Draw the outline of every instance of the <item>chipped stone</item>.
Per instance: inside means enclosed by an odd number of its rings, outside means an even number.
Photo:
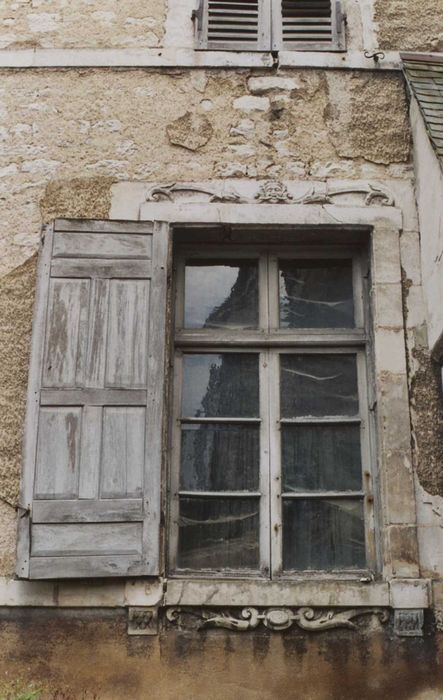
[[[197,150],[208,143],[213,134],[213,129],[211,123],[204,117],[194,114],[190,112],[186,112],[186,114],[180,117],[167,126],[166,129],[170,143],[187,149],[193,151]]]

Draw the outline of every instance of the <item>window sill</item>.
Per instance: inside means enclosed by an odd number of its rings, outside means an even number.
[[[214,51],[198,50],[191,48],[169,48],[139,49],[130,48],[108,49],[83,48],[69,49],[58,48],[46,49],[0,49],[0,68],[62,68],[107,67],[123,68],[127,67],[202,68],[274,68],[274,56],[269,52]],[[290,68],[357,69],[401,71],[399,52],[385,52],[385,57],[377,62],[372,59],[366,58],[363,51],[349,51],[344,53],[304,51],[281,51],[278,55],[278,64],[280,68]]]
[[[113,607],[150,606],[245,607],[249,606],[266,607],[390,607],[396,609],[423,609],[431,606],[430,581],[425,579],[394,579],[388,581],[364,583],[354,580],[317,580],[277,581],[179,579],[139,578],[119,581],[19,581],[0,576],[0,607],[57,607],[102,608]]]
[[[362,583],[358,580],[340,580],[336,579],[322,580],[315,579],[270,581],[232,580],[196,579],[168,579],[164,599],[164,606],[259,606],[324,607],[337,606],[352,607],[369,606],[386,607],[390,605],[389,582],[378,582]]]

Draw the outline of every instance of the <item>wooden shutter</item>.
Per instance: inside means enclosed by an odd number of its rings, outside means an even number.
[[[273,9],[273,50],[302,50],[319,51],[344,50],[344,26],[340,3],[335,0],[277,0]]]
[[[59,220],[46,236],[40,261],[26,427],[24,472],[19,523],[18,576],[38,579],[159,574],[160,469],[165,359],[165,334],[168,231],[165,224]]]
[[[194,14],[196,29],[196,40],[198,48],[220,50],[271,51],[270,27],[271,23],[271,0],[200,0],[199,8]]]

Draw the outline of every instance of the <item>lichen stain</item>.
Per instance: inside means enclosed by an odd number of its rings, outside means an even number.
[[[416,453],[415,466],[418,478],[421,485],[429,494],[443,496],[443,400],[440,369],[438,365],[431,357],[427,349],[420,347],[414,347],[411,353],[415,362],[416,368],[411,380],[410,390],[411,394],[411,404],[415,415],[413,419],[414,451]]]
[[[57,218],[77,218],[108,219],[111,206],[111,189],[116,180],[111,177],[92,177],[90,178],[77,178],[57,180],[53,180],[48,183],[40,203],[40,207],[43,223],[48,223]]]
[[[25,409],[25,398],[27,385],[36,272],[36,256],[33,257],[7,275],[0,279],[0,497],[15,505],[17,504],[21,467],[22,440]]]

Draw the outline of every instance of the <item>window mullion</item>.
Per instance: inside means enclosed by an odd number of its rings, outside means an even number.
[[[260,354],[260,374],[259,378],[260,396],[260,414],[261,418],[260,431],[260,490],[261,494],[260,505],[260,565],[261,569],[265,574],[269,575],[271,566],[270,539],[270,470],[271,464],[269,428],[269,421],[270,399],[269,392],[270,382],[269,375],[270,371],[269,362],[269,353],[265,351]]]
[[[280,418],[280,385],[279,356],[277,352],[269,351],[269,372],[270,393],[269,402],[270,458],[270,520],[271,528],[270,532],[271,550],[271,577],[281,574],[282,568],[282,505],[281,492],[282,488],[281,481],[281,441]]]

